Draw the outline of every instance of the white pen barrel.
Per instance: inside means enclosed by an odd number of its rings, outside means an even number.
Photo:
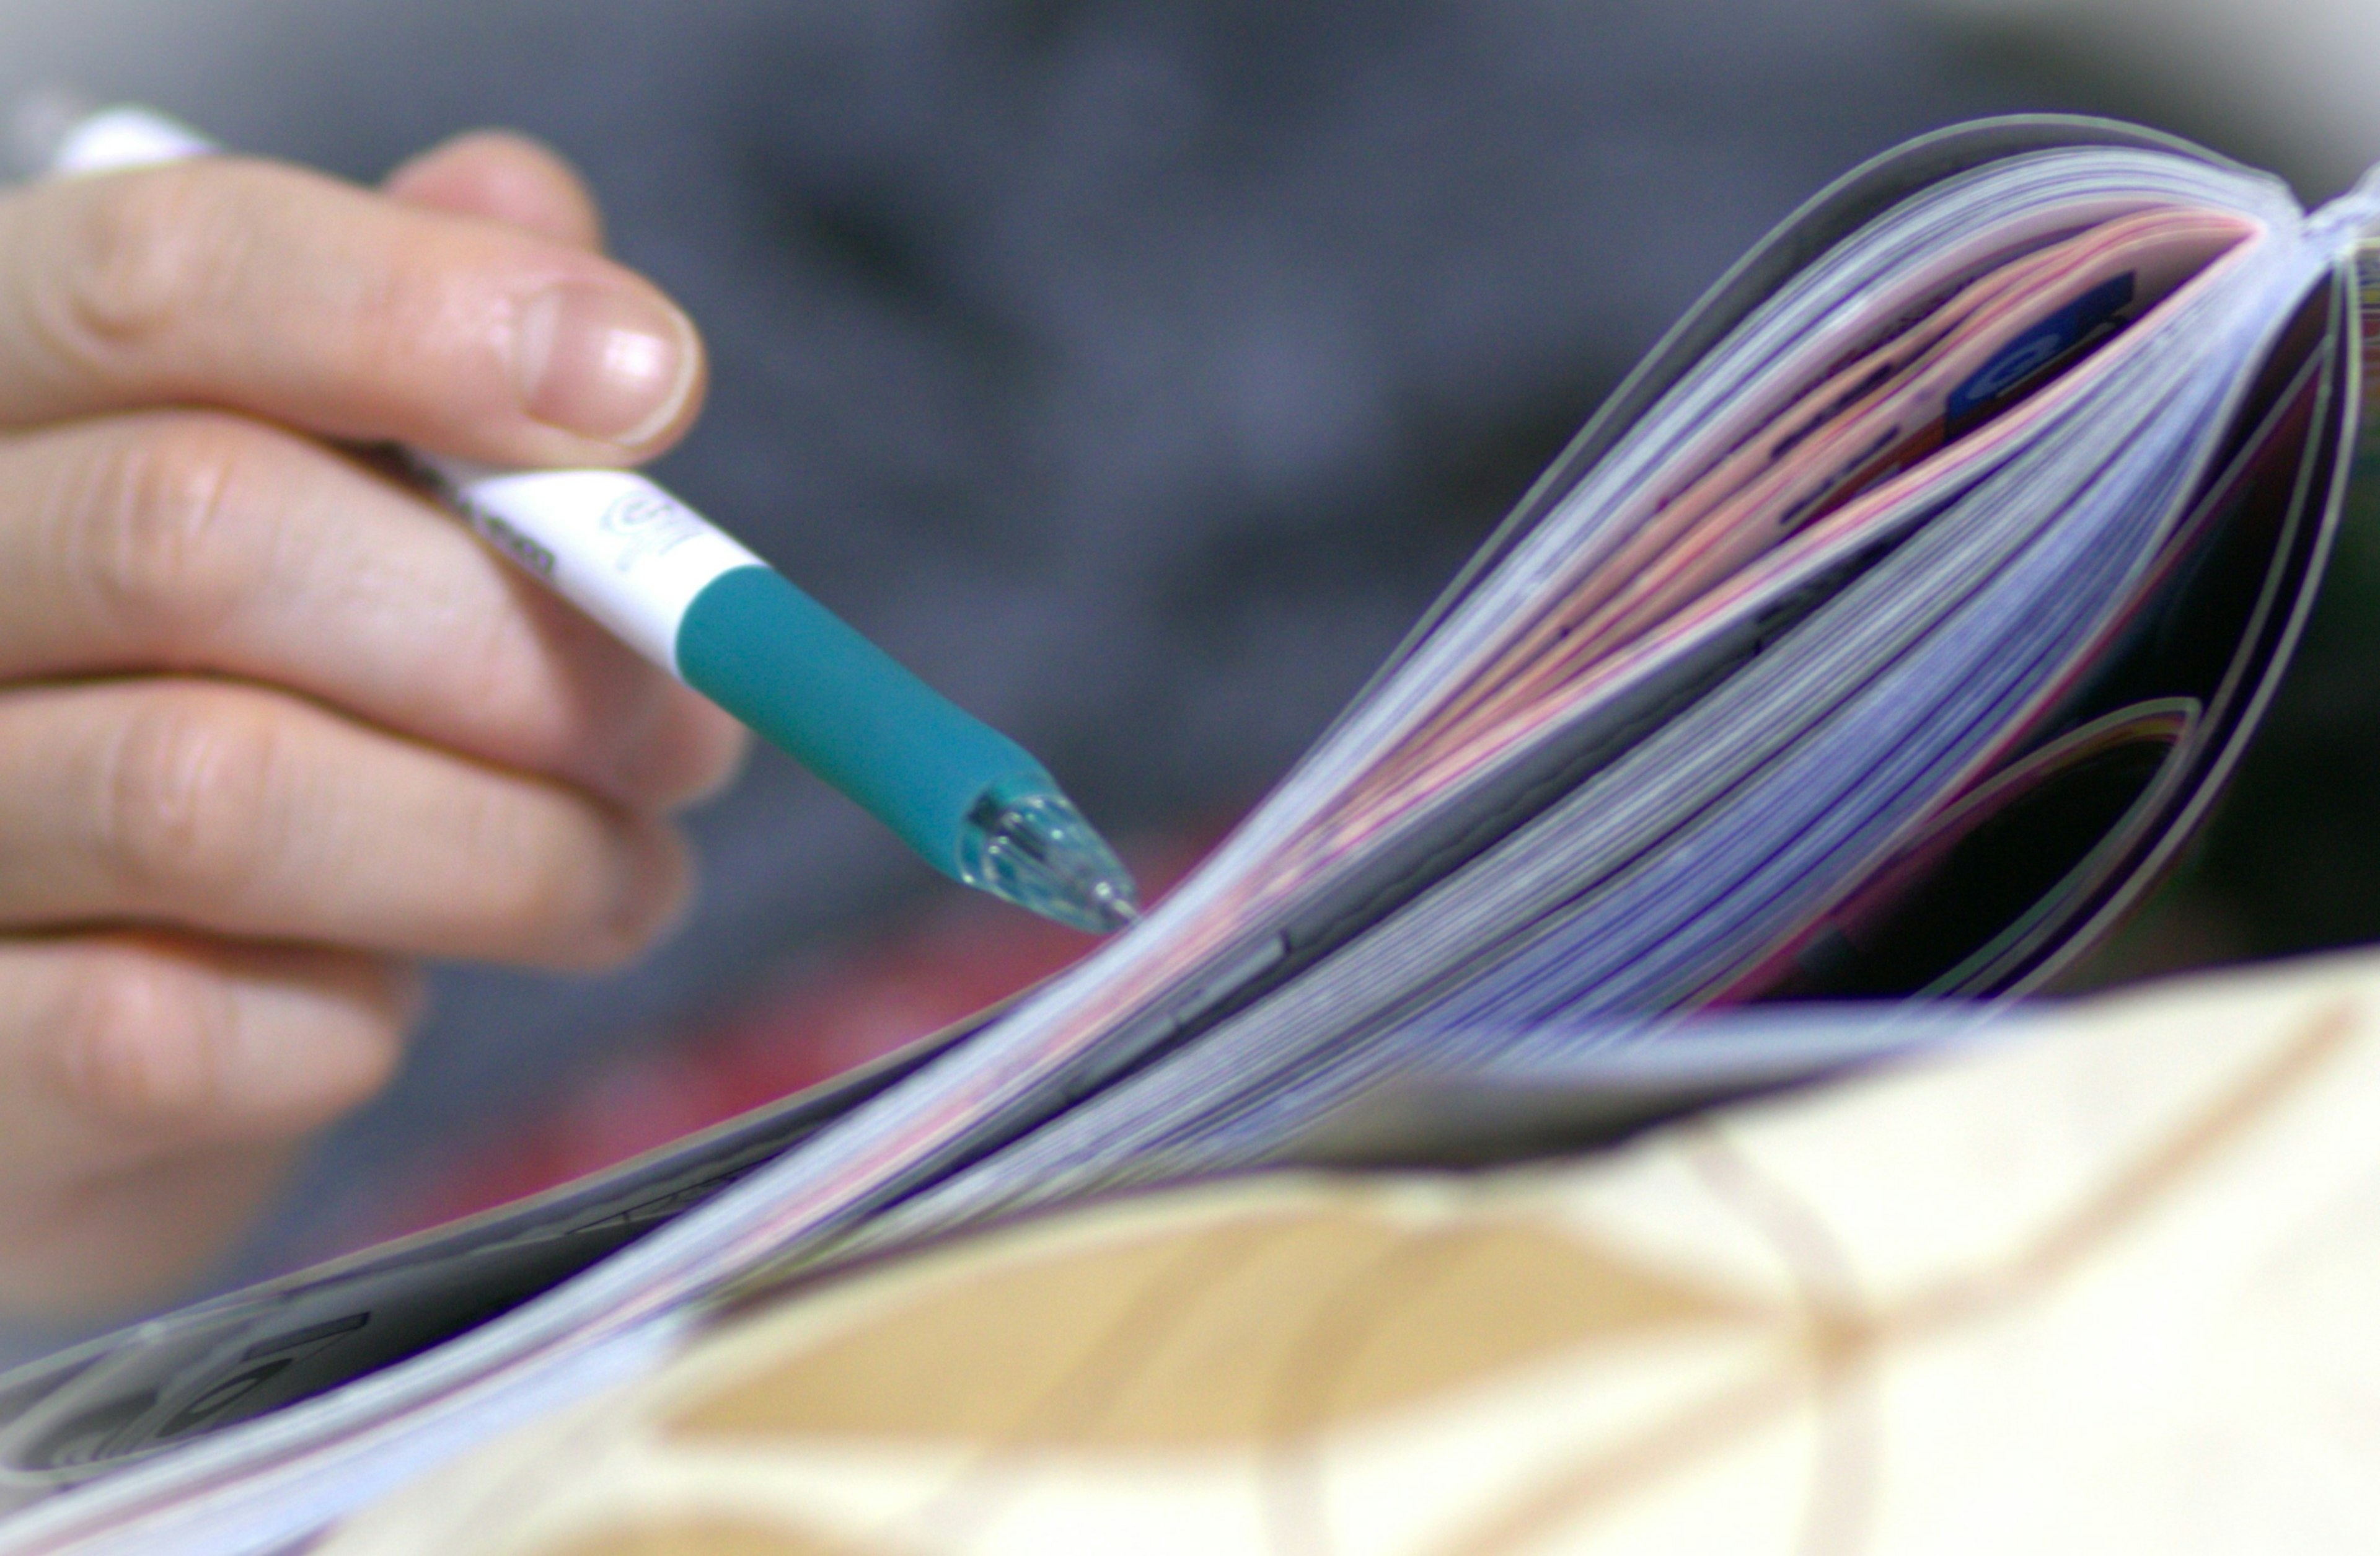
[[[504,470],[438,456],[416,456],[443,494],[482,537],[658,665],[683,678],[675,655],[679,625],[695,598],[722,574],[762,563],[756,554],[650,480],[631,471],[614,469]]]

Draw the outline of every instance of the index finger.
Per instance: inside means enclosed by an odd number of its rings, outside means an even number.
[[[300,168],[212,156],[167,166],[30,187],[0,200],[0,422],[24,424],[162,403],[217,405],[335,438],[396,441],[497,464],[617,464],[649,457],[684,431],[699,400],[703,353],[690,322],[650,283],[597,254],[538,237],[498,222],[406,204]]]

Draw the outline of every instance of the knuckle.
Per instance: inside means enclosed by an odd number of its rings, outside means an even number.
[[[62,1077],[70,1100],[88,1114],[114,1121],[149,1124],[189,1119],[208,1112],[219,1100],[223,1057],[237,1039],[233,1001],[217,980],[165,958],[124,950],[89,956],[72,979],[62,1035]]]
[[[225,168],[196,164],[148,170],[95,182],[67,231],[55,321],[68,348],[108,355],[171,336],[218,309],[236,282],[251,239]]]
[[[234,418],[200,413],[179,413],[152,418],[107,451],[82,515],[82,576],[109,621],[134,639],[169,645],[212,632],[242,609],[258,571],[246,541],[247,493],[270,478],[259,470],[270,439]]]
[[[101,851],[123,893],[134,902],[184,902],[197,896],[235,897],[275,849],[273,819],[278,813],[284,756],[274,721],[264,711],[244,708],[235,695],[181,688],[140,699],[113,732],[98,789],[101,800]]]

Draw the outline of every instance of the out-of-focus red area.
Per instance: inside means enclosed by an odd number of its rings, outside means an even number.
[[[424,1183],[378,1234],[390,1235],[427,1227],[552,1187],[804,1088],[940,1029],[1069,965],[1097,945],[1094,939],[970,892],[940,899],[931,912],[879,942],[853,945],[786,979],[719,1023],[594,1067],[507,1137],[460,1152],[453,1169]],[[1172,888],[1222,834],[1207,828],[1194,840],[1160,841],[1122,850],[1149,902]]]

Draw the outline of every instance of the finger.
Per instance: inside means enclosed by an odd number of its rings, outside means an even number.
[[[668,826],[552,784],[476,763],[387,735],[283,694],[224,682],[152,680],[26,688],[0,695],[0,925],[33,927],[128,922],[175,926],[231,935],[566,967],[613,966],[648,945],[680,909],[688,883],[685,847]]]
[[[169,1281],[200,1263],[235,1232],[277,1176],[291,1143],[374,1095],[391,1075],[420,1001],[410,969],[360,955],[319,950],[229,944],[152,935],[103,935],[0,942],[0,1299],[20,1309],[120,1298]]]
[[[599,209],[581,177],[560,155],[539,140],[510,131],[476,131],[454,138],[404,163],[382,181],[384,194],[407,203],[497,221],[569,246],[600,252],[604,245]]]
[[[310,947],[246,944],[163,933],[110,932],[0,940],[0,1181],[22,1182],[24,1169],[71,1160],[79,1173],[115,1172],[163,1153],[200,1148],[278,1143],[318,1129],[378,1092],[391,1076],[421,1001],[418,976],[402,963],[357,953]]]
[[[196,411],[119,415],[0,439],[0,576],[9,579],[9,609],[0,613],[0,681],[175,669],[212,671],[299,690],[384,726],[505,767],[551,773],[638,808],[678,805],[725,782],[746,742],[735,722],[503,563],[454,519],[412,492],[308,440],[237,417]]]
[[[267,1147],[204,1148],[158,1156],[122,1170],[52,1186],[47,1200],[0,1203],[0,1238],[6,1238],[10,1257],[0,1264],[0,1311],[43,1319],[71,1319],[81,1328],[184,1292],[255,1220],[301,1149],[295,1142]]]
[[[161,402],[219,405],[334,437],[390,440],[503,464],[613,464],[650,456],[684,430],[700,395],[703,353],[690,323],[652,285],[601,257],[491,221],[408,205],[304,170],[235,158],[209,158],[162,167],[37,185],[0,200],[0,422],[25,424]]]

